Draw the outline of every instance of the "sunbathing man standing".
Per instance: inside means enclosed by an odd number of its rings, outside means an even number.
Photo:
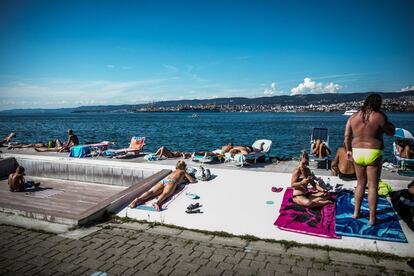
[[[142,204],[154,197],[159,196],[158,200],[152,206],[158,211],[160,211],[162,203],[170,196],[174,193],[178,186],[186,179],[191,183],[196,182],[194,178],[186,172],[187,165],[183,160],[178,161],[176,166],[176,170],[167,177],[158,183],[149,190],[137,198],[135,198],[129,206],[130,208],[134,208],[138,205]]]
[[[350,161],[353,157],[357,179],[357,186],[355,190],[355,206],[353,218],[359,218],[361,205],[366,185],[368,185],[369,223],[372,225],[376,223],[376,211],[378,192],[378,184],[381,173],[382,163],[382,158],[384,145],[383,138],[384,133],[391,136],[395,134],[395,127],[388,119],[386,115],[380,110],[382,103],[382,99],[380,95],[376,94],[371,94],[366,99],[360,111],[351,116],[348,120],[345,131],[344,141],[347,152],[347,156]]]

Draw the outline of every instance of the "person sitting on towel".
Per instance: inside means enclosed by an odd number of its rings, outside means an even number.
[[[63,145],[57,142],[59,140],[56,140],[56,147],[52,148],[35,148],[36,151],[41,152],[51,151],[64,152],[69,152],[71,147],[79,145],[79,141],[78,137],[74,134],[72,129],[68,129],[67,133],[68,135],[68,140]]]
[[[315,157],[322,158],[323,158],[331,154],[331,151],[327,144],[320,140],[321,139],[315,139],[317,140],[313,142],[312,147],[312,153]]]
[[[353,160],[349,160],[347,157],[347,154],[344,143],[337,149],[336,155],[333,161],[332,162],[331,167],[332,175],[335,176],[339,175],[339,178],[346,181],[356,180],[356,176],[354,164]]]
[[[189,153],[182,152],[176,151],[172,151],[167,148],[163,146],[156,151],[155,155],[159,157],[174,158],[180,157],[185,158],[185,159],[190,157],[192,155]]]
[[[155,197],[159,196],[157,200],[153,203],[153,207],[158,211],[160,211],[163,202],[169,197],[173,195],[178,186],[186,180],[187,180],[191,183],[195,183],[196,181],[191,175],[186,172],[187,164],[181,160],[176,163],[176,170],[164,179],[158,183],[146,192],[145,192],[140,196],[134,199],[129,206],[130,208],[134,208],[138,205],[142,204]]]
[[[16,135],[17,134],[13,132],[11,133],[6,137],[1,140],[0,141],[0,146],[4,146],[3,145],[10,142]]]
[[[321,207],[328,204],[333,203],[330,199],[329,195],[326,190],[319,186],[319,185],[315,180],[315,176],[308,167],[309,163],[309,158],[308,154],[304,151],[302,151],[299,162],[299,166],[293,171],[291,181],[291,185],[294,189],[292,199],[296,204],[309,208],[317,207]],[[308,185],[311,184],[316,191],[308,190]]]
[[[35,187],[36,188],[41,184],[39,183],[35,183],[31,181],[30,182],[26,182],[24,177],[25,173],[24,174],[25,170],[23,166],[18,166],[15,172],[10,174],[8,178],[9,191],[14,192],[22,192],[29,188]]]

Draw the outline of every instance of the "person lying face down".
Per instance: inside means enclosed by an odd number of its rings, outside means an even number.
[[[160,211],[163,202],[176,191],[177,187],[187,179],[190,183],[195,183],[196,181],[191,175],[186,172],[187,164],[181,160],[176,163],[176,170],[164,179],[158,183],[146,192],[141,195],[133,200],[129,206],[130,208],[134,208],[138,205],[142,204],[155,197],[159,196],[157,200],[152,206],[158,211]]]
[[[293,171],[291,179],[291,187],[294,189],[292,199],[296,204],[309,208],[320,207],[332,203],[330,199],[329,195],[326,190],[319,186],[319,185],[315,180],[315,176],[308,167],[309,163],[309,157],[307,153],[303,151],[300,156],[299,164],[297,168]],[[316,191],[316,192],[308,190],[309,183]]]

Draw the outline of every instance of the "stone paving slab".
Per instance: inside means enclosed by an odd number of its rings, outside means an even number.
[[[0,225],[0,275],[89,275],[97,271],[107,272],[108,275],[274,275],[302,275],[306,276],[317,275],[413,275],[414,271],[406,264],[406,260],[397,260],[387,259],[375,260],[365,255],[319,250],[302,247],[293,247],[286,249],[282,244],[259,241],[250,242],[237,238],[212,236],[186,230],[171,229],[166,227],[149,228],[129,225],[104,224],[97,227],[87,235],[58,235],[51,233],[36,232],[36,230],[25,229],[14,226]]]

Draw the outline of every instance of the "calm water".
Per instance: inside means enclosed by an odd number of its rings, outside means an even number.
[[[272,156],[297,156],[302,149],[310,150],[310,135],[313,127],[327,127],[329,131],[331,148],[335,149],[343,140],[343,134],[346,121],[349,118],[338,113],[201,113],[199,118],[193,119],[190,114],[182,113],[177,113],[91,114],[85,114],[53,115],[16,115],[10,116],[0,115],[0,133],[2,137],[13,131],[17,133],[16,141],[30,143],[58,138],[66,141],[65,133],[68,128],[72,128],[78,136],[82,142],[108,140],[117,142],[116,147],[127,147],[131,136],[145,136],[147,140],[145,151],[154,151],[162,145],[175,150],[187,151],[204,150],[213,150],[229,142],[244,145],[251,145],[256,139],[265,138],[273,141]],[[398,127],[402,127],[414,132],[414,113],[390,113],[389,118]],[[385,158],[391,158],[391,152],[392,138],[386,137]]]

